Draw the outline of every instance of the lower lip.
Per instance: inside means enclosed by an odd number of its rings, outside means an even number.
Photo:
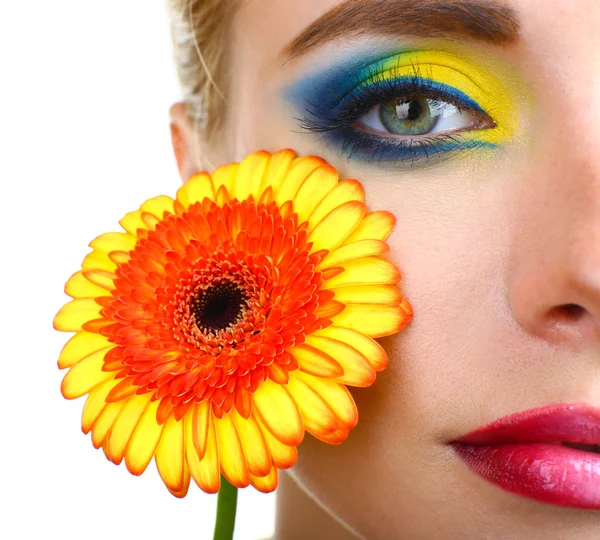
[[[546,503],[568,507],[588,509],[600,509],[600,455],[573,449],[564,446],[542,443],[506,444],[486,446],[455,443],[454,448],[458,454],[473,471],[505,490]]]

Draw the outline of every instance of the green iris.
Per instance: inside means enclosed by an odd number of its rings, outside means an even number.
[[[391,133],[399,135],[419,135],[429,133],[437,123],[440,117],[440,111],[433,111],[428,99],[424,98],[415,98],[417,99],[391,101],[380,105],[379,117],[384,127]]]

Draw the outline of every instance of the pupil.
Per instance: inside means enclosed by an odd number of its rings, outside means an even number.
[[[422,108],[420,103],[416,100],[412,100],[409,105],[407,120],[414,120],[418,119],[422,112]]]
[[[209,331],[218,331],[223,330],[239,320],[245,309],[245,304],[246,298],[242,291],[234,284],[227,281],[223,281],[210,287],[201,293],[194,299],[192,307],[198,329]]]

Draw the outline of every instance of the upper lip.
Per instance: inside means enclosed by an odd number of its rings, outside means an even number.
[[[501,418],[483,427],[454,440],[453,442],[474,445],[490,445],[522,443],[564,443],[596,445],[600,444],[600,409],[593,408],[585,404],[556,404],[518,413]]]

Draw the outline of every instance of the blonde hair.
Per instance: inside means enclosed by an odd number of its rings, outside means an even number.
[[[225,98],[226,76],[223,59],[227,51],[229,23],[239,0],[168,0],[174,56],[178,76],[188,112],[198,132],[210,137],[214,134],[222,116],[223,107],[217,106],[223,103]]]

